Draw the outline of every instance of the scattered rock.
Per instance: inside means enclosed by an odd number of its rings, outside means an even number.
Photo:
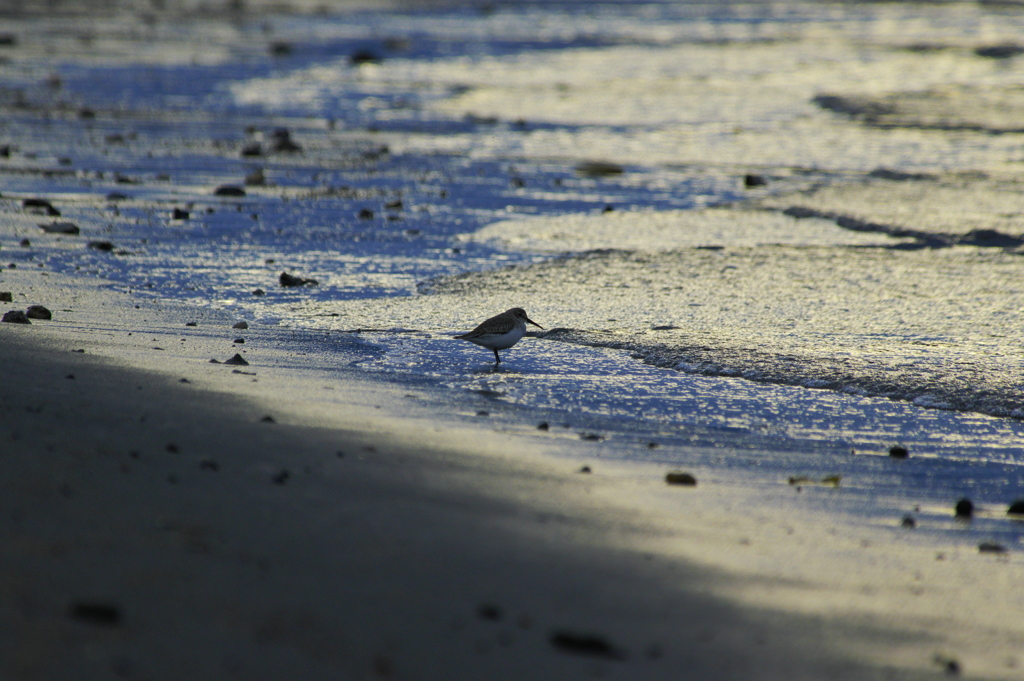
[[[27,238],[23,238],[19,243],[20,246],[26,248],[31,247],[31,241]]]
[[[198,323],[194,321],[192,321],[185,323],[186,328],[187,327],[197,327]]]
[[[763,186],[767,186],[767,181],[763,176],[754,174],[746,174],[744,177],[744,187],[749,188]]]
[[[248,329],[249,325],[244,321],[240,321],[236,323],[235,323],[232,328],[235,329],[241,330]]]
[[[244,344],[244,338],[237,338],[233,340],[234,345],[235,344]]]
[[[230,197],[245,197],[246,193],[244,189],[235,185],[223,185],[216,188],[214,192],[213,192],[215,196]]]
[[[697,486],[697,479],[691,474],[679,471],[673,471],[666,474],[665,478],[666,484],[688,486]]]
[[[111,192],[106,195],[106,199],[111,202],[114,202],[127,200],[130,198],[128,195],[118,192]]]
[[[273,57],[285,57],[292,54],[292,47],[289,43],[282,41],[275,41],[270,44],[268,50],[269,55]]]
[[[902,519],[901,526],[905,528],[912,529],[916,527],[917,523],[915,519],[912,516],[908,515]]]
[[[228,365],[244,366],[248,366],[249,364],[240,354],[236,353],[234,356],[222,363]]]
[[[891,458],[900,459],[904,459],[908,458],[909,454],[908,450],[905,446],[899,445],[895,445],[890,448],[888,453]]]
[[[542,431],[546,431],[549,430],[549,424],[546,422],[542,422],[537,425],[537,429]]]
[[[401,210],[403,207],[403,203],[401,199],[394,199],[396,200],[389,201],[384,204],[384,208],[392,210]]]
[[[112,627],[117,626],[121,623],[122,615],[119,606],[109,603],[81,601],[72,604],[69,610],[69,614],[72,618],[92,625]]]
[[[282,287],[284,287],[318,286],[318,281],[314,279],[294,276],[285,272],[282,272],[279,277],[279,282]]]
[[[109,241],[91,241],[87,243],[87,247],[93,249],[105,252],[110,252],[114,250],[115,246]]]
[[[190,217],[190,212],[186,210],[179,208],[174,208],[172,212],[172,219],[177,220],[188,220]]]
[[[53,233],[75,235],[80,234],[80,229],[75,223],[62,221],[56,222],[57,221],[47,224],[38,224],[39,228],[48,233]]]
[[[266,295],[265,291],[259,288],[256,289],[252,291],[252,295],[257,296],[262,296]]]
[[[588,441],[600,441],[604,439],[604,437],[598,434],[592,433],[580,433],[579,436],[581,440]]]
[[[356,66],[364,64],[371,64],[378,63],[382,60],[378,55],[366,49],[359,49],[351,54],[349,58],[350,63]]]
[[[580,468],[578,472],[584,474],[588,474],[592,472],[591,467],[585,465]]]
[[[477,612],[478,617],[485,620],[498,621],[502,619],[502,612],[499,606],[487,603],[488,604],[482,604],[478,607]]]
[[[579,174],[592,177],[604,176],[621,174],[625,171],[621,165],[609,162],[593,161],[579,163],[575,169]]]
[[[972,245],[981,247],[998,248],[1015,248],[1024,244],[1024,239],[1003,233],[993,229],[977,229],[969,232],[956,240],[956,243],[963,245]]]
[[[30,319],[47,320],[52,320],[51,311],[42,305],[33,305],[26,309],[25,315]]]
[[[1018,499],[1009,505],[1007,512],[1008,515],[1020,516],[1024,516],[1024,499]]]
[[[995,45],[977,47],[974,51],[977,56],[996,59],[1006,59],[1014,57],[1024,53],[1024,46],[1014,43],[1004,43]]]
[[[582,634],[563,630],[552,633],[549,640],[552,646],[561,652],[613,659],[620,659],[625,656],[614,647],[605,637],[594,634]]]
[[[282,469],[279,473],[273,476],[272,480],[275,484],[282,485],[289,479],[290,475],[289,471],[286,469]]]
[[[276,128],[271,134],[271,151],[278,153],[297,153],[302,151],[302,147],[291,139],[289,129],[283,128]]]
[[[1002,554],[1007,552],[1008,550],[1004,545],[994,542],[983,542],[978,545],[979,552],[984,553],[993,553]]]
[[[174,443],[168,443],[165,447],[165,449],[168,453],[177,454],[180,450],[178,446]]]
[[[868,173],[868,177],[893,181],[914,181],[931,180],[936,179],[936,175],[925,173],[910,173],[891,170],[883,167],[879,167]]]
[[[53,207],[53,206],[48,200],[35,198],[27,198],[22,201],[23,208],[31,209],[28,212],[46,215],[52,217],[57,217],[61,216],[61,212]]]
[[[955,516],[958,518],[962,518],[966,519],[973,517],[974,507],[973,502],[967,498],[962,498],[955,504]]]
[[[364,208],[359,211],[357,215],[359,219],[369,220],[374,218],[374,213],[371,209]]]
[[[25,313],[20,310],[12,310],[5,313],[0,321],[10,323],[27,324],[31,323]]]
[[[8,291],[0,291],[0,302],[12,302],[13,298],[12,293]]]
[[[276,423],[275,419],[271,416],[267,415],[260,419],[260,422],[269,423]]]
[[[484,410],[480,410],[475,414],[479,417],[487,417],[491,414],[488,411]]]
[[[244,179],[244,184],[247,186],[262,186],[266,184],[266,179],[262,169],[256,169],[246,175]]]
[[[8,33],[0,34],[0,47],[13,47],[17,45],[17,39],[15,35]]]

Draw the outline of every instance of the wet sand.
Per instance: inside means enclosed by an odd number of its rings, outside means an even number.
[[[20,269],[3,271],[4,288],[15,292],[14,306],[48,302],[55,320],[0,327],[5,361],[0,418],[3,439],[1,605],[3,677],[16,679],[149,678],[542,678],[929,679],[954,665],[968,678],[1018,678],[1020,660],[1019,588],[1024,563],[1014,557],[913,539],[913,530],[878,531],[768,501],[763,493],[708,470],[696,470],[697,488],[666,486],[663,466],[601,462],[580,474],[578,462],[551,455],[573,445],[541,433],[518,435],[440,417],[400,388],[339,372],[315,341],[278,328],[234,330],[231,316],[186,308],[125,305],[128,296],[80,279]],[[249,366],[210,364],[244,348]]]

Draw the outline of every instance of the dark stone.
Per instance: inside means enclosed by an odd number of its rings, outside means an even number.
[[[193,322],[188,322],[184,325],[187,327],[196,327],[198,326],[197,322],[191,321]]]
[[[1006,59],[1014,57],[1024,53],[1024,46],[1014,43],[1005,43],[996,45],[978,47],[974,51],[977,56],[998,59]]]
[[[582,634],[563,630],[552,633],[549,640],[552,646],[561,652],[612,659],[619,659],[623,657],[604,636],[593,634]]]
[[[549,424],[546,422],[542,422],[538,424],[537,429],[540,430],[545,431],[549,430]]]
[[[784,210],[783,209],[783,214],[798,219],[817,217],[820,215],[818,211],[812,209],[799,206],[792,206]]]
[[[896,109],[890,105],[874,101],[864,97],[848,97],[833,95],[820,95],[812,98],[813,103],[824,109],[856,117],[861,117],[870,120],[884,115],[896,113]]]
[[[245,176],[244,180],[245,186],[263,186],[266,182],[264,173],[262,169],[256,169]]]
[[[592,472],[592,469],[588,466],[582,466],[579,470],[578,472],[584,474],[588,474]]]
[[[106,199],[111,202],[122,201],[130,198],[125,194],[117,192],[111,192],[106,195]]]
[[[1007,512],[1008,515],[1017,515],[1024,516],[1024,499],[1018,499],[1009,505]]]
[[[17,45],[17,40],[16,35],[8,33],[0,34],[0,47],[13,47]]]
[[[492,604],[481,604],[477,610],[477,615],[482,619],[493,621],[498,621],[502,619],[502,612],[499,606]]]
[[[179,208],[174,208],[172,212],[172,219],[177,220],[188,220],[190,217],[190,212],[186,210]]]
[[[909,453],[907,448],[903,446],[899,445],[895,445],[889,448],[889,457],[897,459],[905,459],[909,457]]]
[[[8,291],[0,291],[0,302],[12,302],[13,298],[12,293]]]
[[[243,188],[233,185],[223,185],[216,188],[214,192],[214,196],[233,197],[245,197],[246,193]]]
[[[105,252],[109,252],[113,251],[115,247],[111,242],[107,241],[91,241],[87,243],[87,247],[93,249]]]
[[[915,181],[936,179],[935,175],[924,173],[908,173],[879,167],[868,173],[868,177],[893,181]]]
[[[27,238],[23,238],[19,243],[20,246],[26,248],[31,247],[31,241]]]
[[[249,364],[240,354],[236,353],[233,357],[223,362],[223,364],[230,365],[244,366],[248,366]]]
[[[580,433],[579,436],[581,440],[588,441],[600,441],[604,439],[602,435],[591,433]]]
[[[42,305],[32,305],[26,310],[25,314],[29,319],[47,320],[51,320],[52,316],[51,311]]]
[[[275,484],[282,485],[287,481],[290,476],[288,469],[284,469],[274,476],[273,476],[272,480]]]
[[[287,128],[276,128],[271,135],[272,140],[271,151],[279,153],[296,153],[302,151],[302,147],[291,139],[290,132]]]
[[[610,204],[606,204],[602,210],[602,213],[607,213],[614,212],[615,210],[614,206]]]
[[[974,504],[969,498],[962,498],[955,504],[955,515],[959,518],[971,518],[974,510]]]
[[[71,605],[69,613],[72,618],[88,624],[111,627],[118,626],[121,622],[122,615],[119,607],[111,603],[88,602],[76,602]]]
[[[259,288],[256,289],[252,291],[252,295],[257,296],[262,296],[266,295],[265,291]]]
[[[983,542],[978,545],[979,552],[984,553],[995,553],[1000,554],[1005,553],[1009,550],[1004,545],[994,542]]]
[[[252,142],[245,145],[240,152],[243,157],[255,157],[263,155],[262,147],[259,142]]]
[[[676,471],[673,471],[666,474],[665,479],[666,483],[674,485],[691,486],[697,486],[697,479],[692,475],[688,473]]]
[[[79,117],[83,119],[94,119],[96,115],[94,111],[87,107],[82,107],[78,112]]]
[[[394,199],[396,200],[389,201],[384,204],[384,207],[391,210],[401,210],[403,207],[403,203],[401,199]]]
[[[233,340],[233,343],[238,344],[244,344],[244,338],[237,338]]]
[[[901,526],[905,528],[912,529],[916,527],[917,523],[915,519],[912,516],[908,515],[902,519]]]
[[[271,416],[267,415],[260,419],[261,422],[268,423],[276,423],[275,419]]]
[[[366,49],[360,49],[351,54],[349,58],[351,65],[358,65],[370,63],[378,63],[382,60],[378,55]]]
[[[235,329],[248,329],[249,327],[246,321],[241,321],[236,323],[235,323],[232,328]]]
[[[754,174],[746,174],[744,177],[744,187],[749,188],[763,186],[767,186],[767,181],[763,176]]]
[[[31,323],[25,313],[20,310],[12,310],[5,313],[0,321],[10,323],[27,324]]]
[[[967,245],[972,245],[982,247],[1009,248],[1013,248],[1024,244],[1024,239],[1005,234],[993,229],[980,229],[973,230],[958,239],[956,243]]]
[[[178,446],[174,443],[168,443],[165,447],[165,449],[168,453],[177,454],[180,450]]]
[[[357,215],[359,219],[369,220],[374,218],[374,213],[371,209],[364,208],[359,211]]]
[[[52,233],[76,235],[80,234],[80,230],[78,226],[71,222],[55,222],[47,224],[41,224],[37,225],[45,232]]]
[[[578,164],[575,168],[576,172],[582,175],[594,177],[623,174],[624,168],[620,165],[615,163],[596,161],[589,161]]]
[[[273,57],[283,57],[291,55],[293,50],[291,45],[289,43],[281,41],[276,41],[271,43],[268,49],[269,55]]]
[[[29,212],[34,212],[44,214],[48,216],[55,217],[61,216],[61,212],[54,208],[50,202],[44,199],[32,198],[27,198],[22,201],[23,208],[35,209]]]
[[[284,287],[318,286],[318,281],[314,279],[294,276],[285,272],[282,272],[279,277],[279,282],[282,287]]]

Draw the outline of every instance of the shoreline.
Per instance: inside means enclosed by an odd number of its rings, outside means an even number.
[[[573,678],[596,674],[605,678],[930,678],[953,662],[966,678],[1015,678],[1024,633],[1013,616],[1021,605],[1012,598],[1024,568],[1016,554],[987,555],[959,546],[937,546],[767,503],[771,498],[699,470],[696,489],[667,487],[659,466],[600,461],[587,476],[569,459],[551,455],[564,444],[452,422],[406,399],[407,389],[304,368],[324,358],[289,345],[286,329],[249,329],[245,346],[254,378],[208,362],[235,332],[222,314],[133,304],[97,283],[52,274],[30,291],[33,302],[75,301],[51,322],[0,326],[5,358],[0,437],[5,442],[0,607],[5,640],[2,675],[18,679],[101,678],[112,674],[140,678],[429,678]],[[4,271],[5,287],[27,291],[37,272]],[[331,398],[307,397],[316,385]]]

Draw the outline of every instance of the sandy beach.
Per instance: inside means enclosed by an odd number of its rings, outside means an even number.
[[[0,43],[0,295],[3,314],[43,305],[52,317],[0,325],[0,680],[106,679],[578,679],[883,680],[1024,678],[1024,536],[1006,504],[1023,495],[1018,417],[1020,408],[1020,220],[1011,75],[974,49],[1007,38],[1021,17],[975,6],[785,4],[622,6],[501,7],[297,3],[293,6],[70,3],[64,17],[28,1],[6,12]],[[500,371],[486,351],[451,337],[515,302],[548,328],[504,352]],[[935,83],[972,78],[985,94],[969,105]],[[823,81],[847,88],[822,105],[813,103]],[[973,519],[953,517],[961,495],[974,497]],[[289,272],[318,282],[288,287],[278,277]],[[697,484],[668,484],[666,474],[690,474]],[[888,454],[893,442],[909,444],[909,459]]]

